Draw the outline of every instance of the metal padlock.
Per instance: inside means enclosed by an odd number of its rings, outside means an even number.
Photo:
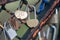
[[[47,30],[46,38],[47,40],[51,40],[52,39],[52,40],[55,40],[56,39],[56,30],[57,29],[55,25],[50,25],[50,27],[49,26]],[[51,32],[52,30],[51,29],[53,29],[54,31],[53,33]],[[52,34],[53,34],[53,35]],[[51,37],[52,37],[52,38]]]
[[[30,19],[30,15],[29,8],[28,9],[28,16],[27,25],[31,28],[36,27],[38,24],[39,23],[36,17],[36,9],[33,5],[32,7],[34,8],[34,19]]]
[[[28,15],[27,10],[28,6],[27,4],[26,9],[25,11],[20,10],[20,6],[18,6],[18,10],[15,11],[15,14],[16,18],[21,19],[23,20],[27,18]]]
[[[49,23],[53,23],[51,24],[55,23],[58,23],[58,9],[56,9],[55,13],[49,21]]]
[[[6,33],[10,40],[13,40],[17,35],[16,31],[12,28],[11,24],[7,22],[5,22],[4,25],[4,29]]]

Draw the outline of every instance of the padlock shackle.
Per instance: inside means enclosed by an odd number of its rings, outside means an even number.
[[[58,9],[56,7],[55,14],[58,14]]]
[[[21,4],[21,0],[19,0],[19,4],[17,10],[21,10],[21,8],[23,4]],[[28,4],[26,5],[26,10],[25,11],[27,11]],[[21,5],[20,5],[21,4]]]
[[[48,40],[50,29],[50,28],[49,26],[47,30],[46,39]]]
[[[10,24],[8,22],[4,22],[4,29],[7,30],[7,25],[6,27],[7,23],[9,24],[9,28],[12,28]]]
[[[53,40],[55,40],[56,36],[56,26],[55,25],[51,25],[51,26],[54,30]]]
[[[43,30],[43,36],[46,37],[46,34]]]
[[[31,5],[32,8],[33,6],[34,12],[34,17],[36,20],[37,15],[36,17],[36,10],[35,6]],[[30,15],[29,8],[28,6],[28,19],[30,19]]]
[[[41,32],[39,30],[38,34],[38,38],[42,37],[41,36]]]

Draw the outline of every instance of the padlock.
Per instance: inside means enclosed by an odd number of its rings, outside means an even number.
[[[25,11],[20,10],[20,6],[17,7],[19,8],[15,11],[15,15],[18,19],[22,19],[22,20],[27,18],[28,15],[27,10],[28,6],[27,4],[26,9]]]
[[[32,28],[37,26],[39,22],[36,17],[36,10],[34,6],[32,6],[34,9],[34,19],[30,19],[30,15],[29,8],[28,9],[28,20],[26,22],[29,27]]]
[[[19,19],[26,19],[27,17],[27,12],[25,11],[24,11],[19,10],[15,11],[15,16]]]
[[[4,22],[4,31],[5,31],[7,35],[10,40],[13,40],[17,35],[16,31],[12,28],[11,24],[7,22]]]
[[[49,21],[49,23],[53,23],[51,24],[55,23],[58,23],[58,9],[56,9],[55,13]]]

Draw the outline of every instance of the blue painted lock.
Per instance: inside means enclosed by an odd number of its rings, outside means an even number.
[[[37,11],[37,14],[41,14],[39,13],[42,12],[44,9],[45,5],[44,4],[49,2],[49,0],[42,0],[41,5],[40,3],[39,7]]]

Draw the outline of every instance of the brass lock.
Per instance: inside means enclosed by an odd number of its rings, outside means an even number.
[[[30,19],[30,13],[29,10],[28,10],[28,19],[27,22],[26,22],[27,24],[30,28],[36,27],[38,25],[39,21],[37,20],[37,18],[36,18],[36,8],[34,6],[32,6],[34,8],[34,19]],[[29,8],[28,9],[29,9]]]

